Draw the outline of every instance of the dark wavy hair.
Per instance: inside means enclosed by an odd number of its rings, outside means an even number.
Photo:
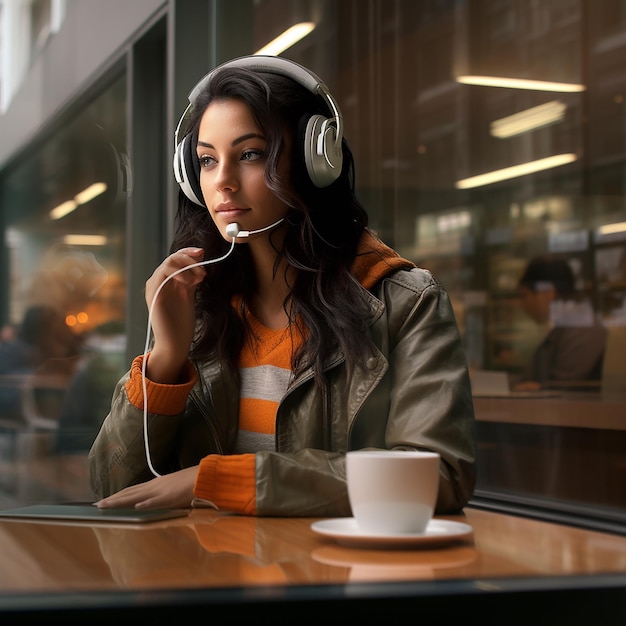
[[[290,207],[286,219],[286,236],[278,254],[276,268],[281,260],[298,271],[289,298],[290,325],[299,325],[306,339],[293,357],[292,366],[296,374],[313,366],[317,383],[324,386],[323,364],[338,345],[343,350],[350,371],[365,354],[369,310],[362,290],[349,272],[361,235],[368,223],[368,214],[355,196],[353,155],[344,139],[343,146],[343,165],[340,177],[328,187],[316,188],[308,177],[304,158],[303,139],[306,122],[312,114],[329,115],[325,101],[287,76],[239,68],[224,68],[215,72],[209,84],[197,98],[187,120],[187,133],[191,133],[194,156],[200,120],[210,101],[236,99],[248,105],[267,142],[265,178],[269,189]],[[254,292],[254,273],[247,244],[241,244],[222,262],[205,266],[206,276],[198,288],[196,297],[197,329],[190,356],[195,360],[206,358],[213,352],[238,375],[237,359],[246,336],[245,317],[231,306],[234,295],[241,295],[244,303]],[[207,259],[220,257],[227,252],[229,245],[221,236],[207,209],[191,202],[181,191],[171,252],[186,246],[203,247]],[[278,172],[278,160],[288,147],[284,139],[290,136],[292,140],[290,179],[285,181]]]

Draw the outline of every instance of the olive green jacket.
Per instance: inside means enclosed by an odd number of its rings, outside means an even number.
[[[256,503],[258,516],[351,516],[345,481],[345,452],[359,448],[424,449],[441,454],[440,487],[436,513],[459,511],[469,500],[475,486],[476,456],[474,411],[465,354],[448,294],[426,269],[394,270],[366,293],[371,306],[370,335],[371,353],[361,368],[348,377],[343,354],[338,349],[326,365],[328,387],[324,393],[315,384],[311,370],[292,381],[279,405],[276,418],[275,450],[256,453]],[[149,448],[153,466],[163,473],[195,465],[207,454],[227,454],[233,450],[238,432],[239,389],[235,380],[216,359],[196,364],[200,376],[188,398],[184,412],[176,416],[149,414]],[[143,411],[130,404],[124,387],[128,374],[117,385],[111,409],[90,452],[92,488],[101,497],[153,477],[146,460],[143,432]]]

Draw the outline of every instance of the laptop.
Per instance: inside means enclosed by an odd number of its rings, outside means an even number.
[[[557,397],[562,394],[557,390],[525,390],[514,391],[510,389],[508,373],[500,371],[470,369],[470,377],[473,396],[478,398],[482,397],[487,398],[536,398]]]
[[[90,503],[72,503],[62,504],[37,504],[4,510],[0,510],[0,520],[5,519],[43,520],[129,523],[144,523],[182,517],[189,515],[190,509],[148,509],[120,508],[99,508]]]

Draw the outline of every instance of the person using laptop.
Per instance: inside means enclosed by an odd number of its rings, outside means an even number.
[[[568,261],[561,257],[546,255],[533,258],[527,265],[519,281],[519,293],[523,310],[536,323],[547,327],[547,333],[535,350],[530,362],[518,381],[513,386],[513,390],[535,390],[545,388],[573,388],[577,386],[587,388],[589,382],[600,381],[606,338],[606,329],[597,318],[589,304],[578,297],[574,272]]]

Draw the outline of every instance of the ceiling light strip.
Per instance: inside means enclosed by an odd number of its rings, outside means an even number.
[[[276,56],[280,54],[308,35],[317,25],[313,22],[302,22],[292,26],[266,45],[255,52],[254,55],[265,55]]]
[[[515,89],[570,93],[581,92],[585,90],[585,85],[576,83],[569,83],[545,81],[492,76],[468,75],[459,75],[454,79],[459,83],[471,85],[495,87]]]
[[[86,204],[107,190],[107,184],[103,182],[99,182],[91,185],[80,192],[71,200],[66,201],[51,210],[49,215],[51,219],[56,220],[64,217],[76,209],[82,204]]]
[[[566,154],[555,155],[541,159],[489,172],[460,180],[455,183],[456,189],[468,189],[487,185],[502,181],[553,168],[573,162],[577,159],[576,155],[572,153],[564,153]]]
[[[597,229],[598,235],[602,236],[624,232],[626,232],[626,222],[620,222],[618,223],[607,224],[602,226]]]
[[[500,138],[506,138],[517,135],[561,121],[564,118],[567,107],[563,102],[555,100],[538,106],[527,109],[515,114],[493,121],[490,126],[491,135]]]
[[[101,246],[106,245],[108,240],[106,236],[102,235],[93,235],[71,234],[63,236],[63,241],[65,245]]]

